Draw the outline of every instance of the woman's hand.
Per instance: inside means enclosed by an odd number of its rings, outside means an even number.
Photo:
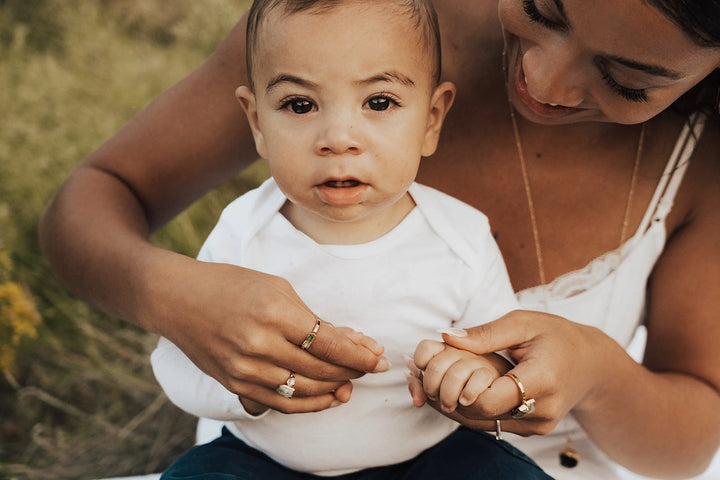
[[[274,276],[234,266],[201,262],[186,258],[170,267],[165,263],[159,271],[163,278],[156,278],[146,297],[150,306],[140,309],[154,318],[160,333],[174,343],[202,370],[238,396],[249,413],[257,415],[269,407],[285,413],[305,412],[321,410],[349,400],[352,388],[350,380],[371,372],[382,372],[390,367],[383,355],[383,348],[370,338],[349,329],[338,329],[323,319],[312,345],[305,351],[300,346],[315,326],[316,318],[285,280]],[[295,374],[295,392],[292,399],[283,398],[275,389],[286,382],[292,370]]]
[[[448,345],[480,355],[507,349],[517,364],[511,371],[523,383],[527,399],[534,398],[537,406],[534,412],[518,420],[512,419],[509,412],[521,403],[519,388],[511,378],[502,376],[493,381],[489,388],[471,405],[465,406],[461,405],[452,413],[443,412],[441,402],[426,400],[435,408],[468,427],[494,431],[496,419],[501,419],[503,430],[523,435],[548,434],[568,412],[590,398],[593,387],[609,379],[611,373],[604,369],[602,360],[609,349],[621,349],[611,339],[595,328],[584,326],[550,314],[517,310],[491,323],[468,329],[466,337],[444,333],[443,338]],[[419,380],[410,378],[410,390],[416,404],[421,403],[423,386]]]

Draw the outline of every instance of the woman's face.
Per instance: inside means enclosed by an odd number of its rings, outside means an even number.
[[[585,121],[599,121],[626,124],[640,123],[658,114],[720,65],[720,49],[700,47],[666,16],[643,0],[499,0],[499,17],[504,29],[507,48],[507,77],[510,98],[520,114],[530,120],[544,124],[564,124]]]

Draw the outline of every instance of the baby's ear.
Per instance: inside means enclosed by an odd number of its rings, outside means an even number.
[[[249,125],[253,134],[254,140],[258,154],[263,158],[266,158],[266,150],[262,133],[259,124],[256,102],[256,97],[249,87],[245,86],[241,86],[236,89],[235,94],[236,97],[245,112]]]
[[[447,114],[453,103],[456,92],[455,86],[450,82],[444,82],[435,87],[433,92],[431,98],[425,137],[422,150],[422,156],[426,157],[432,155],[435,151],[437,147],[442,126]]]

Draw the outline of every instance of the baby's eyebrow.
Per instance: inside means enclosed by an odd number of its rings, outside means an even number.
[[[287,74],[279,74],[269,80],[265,90],[270,90],[279,84],[284,83],[291,83],[305,87],[312,88],[318,86],[313,82],[293,75]]]
[[[380,82],[391,82],[396,81],[404,85],[409,86],[415,86],[415,82],[410,78],[403,74],[395,71],[387,71],[382,73],[370,76],[370,77],[356,81],[355,83],[359,85],[365,85]]]

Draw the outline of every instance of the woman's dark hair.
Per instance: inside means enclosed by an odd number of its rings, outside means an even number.
[[[648,3],[658,9],[680,27],[689,37],[693,41],[702,47],[720,49],[720,1],[716,0],[647,0]],[[720,88],[720,70],[716,70],[677,100],[673,106],[678,112],[687,113],[697,110],[702,110],[718,112],[718,104]]]

